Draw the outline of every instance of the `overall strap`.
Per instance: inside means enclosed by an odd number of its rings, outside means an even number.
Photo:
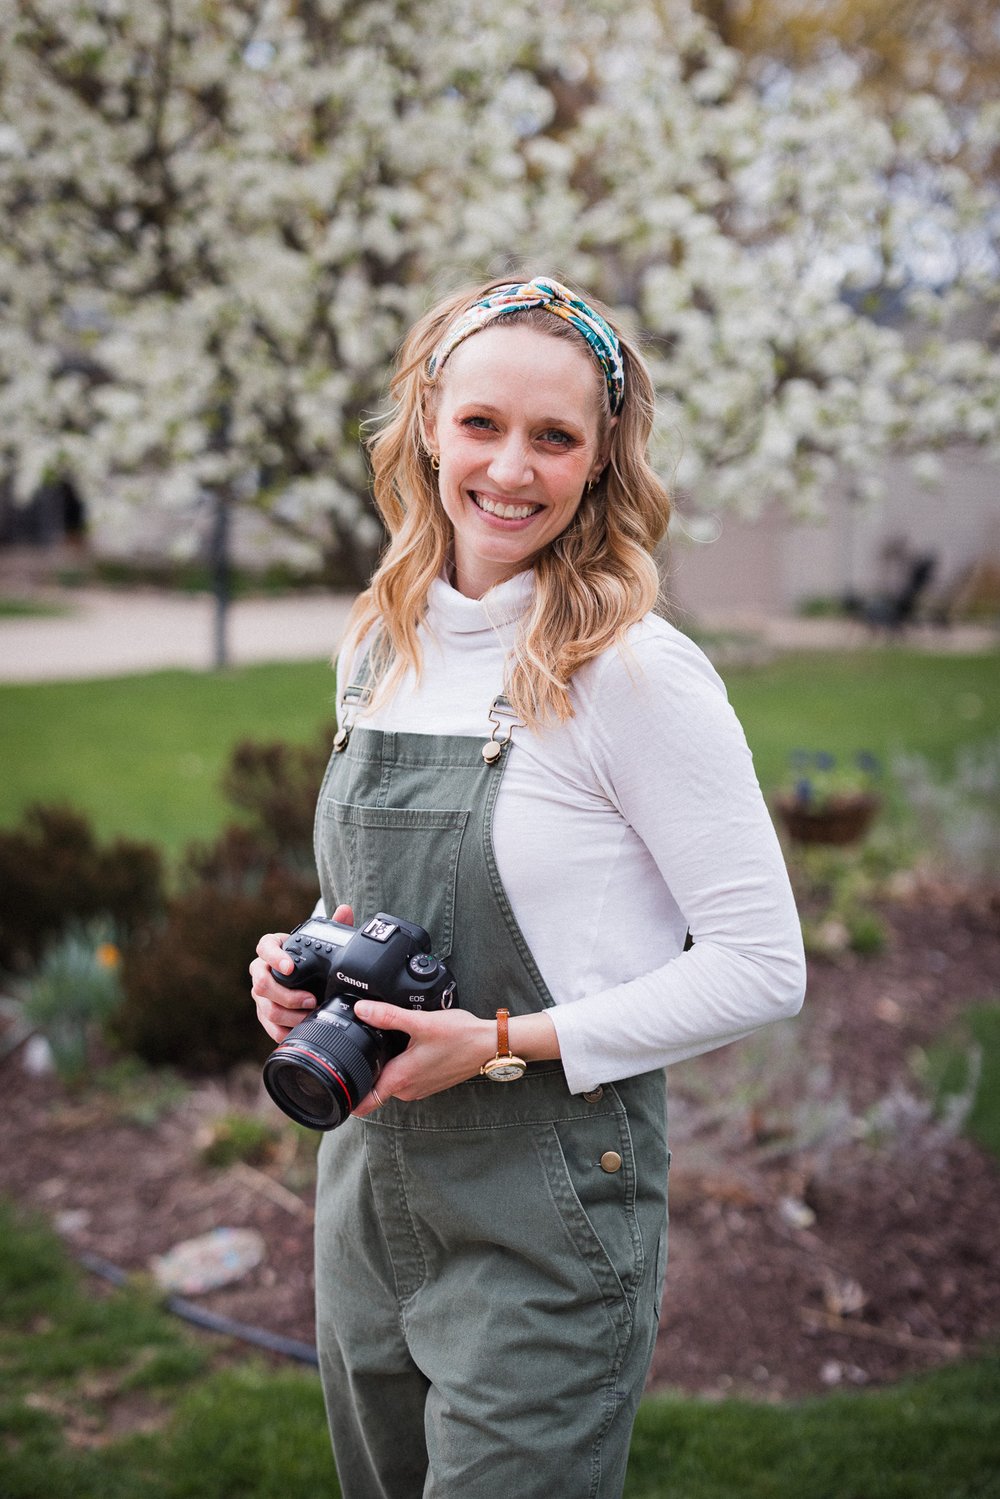
[[[371,654],[382,634],[378,632],[366,651],[339,697],[339,726],[333,741],[333,753],[341,753],[346,749],[357,718],[370,701],[374,690],[371,678]],[[482,749],[482,758],[487,766],[495,765],[510,742],[514,728],[526,726],[505,694],[501,692],[492,700],[487,719],[492,726],[489,737]]]
[[[371,678],[370,654],[382,635],[379,630],[365,651],[350,680],[339,695],[339,726],[333,741],[334,753],[342,753],[347,747],[357,716],[370,701],[374,690]]]

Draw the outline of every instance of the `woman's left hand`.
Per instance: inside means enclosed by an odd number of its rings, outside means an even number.
[[[484,1063],[497,1054],[498,1035],[496,1019],[481,1019],[460,1009],[422,1013],[371,1000],[358,1000],[354,1005],[355,1016],[371,1026],[402,1031],[411,1038],[406,1050],[388,1062],[375,1083],[378,1099],[369,1093],[353,1112],[362,1118],[393,1097],[409,1102],[431,1096],[476,1076]],[[557,1032],[548,1014],[543,1011],[511,1017],[509,1024],[510,1049],[528,1062],[556,1059],[560,1054]]]
[[[496,1022],[478,1018],[460,1009],[429,1012],[413,1011],[378,1001],[358,1000],[353,1007],[357,1018],[380,1029],[403,1031],[411,1038],[406,1050],[386,1064],[375,1085],[380,1100],[384,1104],[391,1096],[413,1102],[445,1090],[478,1074],[482,1064],[496,1053]],[[376,1110],[379,1104],[370,1092],[353,1112],[361,1118]]]

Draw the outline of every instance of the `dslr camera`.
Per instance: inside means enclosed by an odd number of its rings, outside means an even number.
[[[295,928],[283,946],[295,965],[290,975],[271,970],[275,981],[289,989],[309,990],[317,1000],[318,1010],[291,1030],[263,1065],[263,1083],[274,1102],[296,1122],[323,1132],[339,1126],[374,1086],[387,1060],[403,1051],[410,1040],[404,1032],[380,1030],[357,1019],[352,1008],[358,998],[378,1000],[415,1011],[445,1010],[457,1005],[455,981],[445,965],[430,953],[430,936],[421,926],[380,912],[358,928],[315,916]]]

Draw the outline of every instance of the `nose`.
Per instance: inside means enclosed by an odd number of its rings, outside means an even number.
[[[487,471],[489,477],[497,486],[509,492],[526,486],[532,482],[534,476],[528,447],[523,438],[513,432],[499,439],[492,452]]]

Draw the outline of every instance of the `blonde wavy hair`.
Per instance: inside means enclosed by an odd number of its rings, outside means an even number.
[[[565,530],[531,560],[536,580],[533,606],[522,622],[508,662],[504,690],[515,711],[530,727],[574,716],[568,687],[575,672],[614,643],[623,644],[626,631],[653,607],[659,596],[659,576],[651,554],[666,530],[670,512],[669,494],[649,465],[646,454],[656,407],[653,386],[641,356],[600,304],[586,299],[616,329],[624,362],[624,398],[608,442],[611,419],[606,383],[583,337],[569,323],[540,307],[503,314],[502,323],[531,326],[550,336],[572,339],[591,361],[602,390],[600,445],[609,453],[606,467]],[[422,657],[417,632],[426,612],[429,589],[447,565],[452,541],[451,526],[439,498],[423,420],[436,401],[438,380],[427,376],[427,362],[454,318],[511,277],[448,296],[417,321],[402,345],[390,387],[393,407],[369,439],[375,500],[391,538],[367,590],[360,595],[348,623],[347,640],[354,648],[375,625],[380,626],[368,661],[374,693],[380,698],[390,693],[410,666],[419,677]]]

